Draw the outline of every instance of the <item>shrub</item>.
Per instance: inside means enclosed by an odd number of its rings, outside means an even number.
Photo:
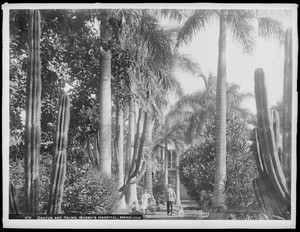
[[[68,173],[67,180],[65,183],[65,189],[63,198],[62,209],[65,214],[75,213],[78,214],[103,214],[110,213],[114,212],[117,206],[118,202],[118,198],[119,194],[117,186],[117,182],[110,179],[107,176],[92,168],[87,164],[80,168],[75,165],[69,165],[68,169]]]
[[[111,213],[115,210],[119,194],[116,181],[110,179],[92,168],[89,163],[84,164],[75,161],[71,163],[67,161],[67,174],[64,189],[64,193],[62,205],[63,214],[74,213],[82,214],[95,213],[100,214]],[[44,152],[41,156],[40,169],[40,192],[39,190],[40,199],[39,210],[42,214],[47,212],[51,173],[52,167],[52,154]],[[24,187],[25,183],[24,172],[24,159],[17,159],[14,162],[11,158],[10,163],[10,180],[12,180],[15,185],[19,202],[19,206],[22,213],[26,212],[25,207],[25,193]]]
[[[247,140],[248,135],[243,123],[236,120],[227,120],[227,180],[225,184],[225,188],[227,199],[227,207],[230,209],[257,209],[257,203],[253,192],[252,183],[253,178],[257,175],[255,163],[249,147]],[[180,178],[189,195],[196,200],[201,208],[211,204],[213,189],[215,166],[214,160],[215,158],[215,124],[213,122],[207,124],[204,132],[201,137],[201,141],[198,146],[191,148],[185,152],[180,161],[179,170],[180,168]]]
[[[162,172],[160,172],[155,175],[155,178],[153,182],[153,195],[156,201],[157,206],[158,205],[164,202],[165,192],[166,187],[164,181],[164,176]]]
[[[15,186],[20,209],[21,213],[25,212],[25,191],[24,186],[25,186],[24,167],[24,161],[21,159],[17,159],[14,161],[10,160],[9,175],[10,181],[12,181],[13,182]]]
[[[158,172],[153,180],[153,195],[156,201],[156,203],[157,205],[162,204],[165,202],[165,195],[166,189],[164,177],[164,172]],[[175,186],[176,179],[175,174],[176,176],[175,171],[169,171],[168,175],[168,179],[169,183],[173,186]]]

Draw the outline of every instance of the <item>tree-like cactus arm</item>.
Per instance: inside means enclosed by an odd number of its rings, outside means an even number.
[[[15,186],[10,180],[9,187],[9,213],[12,214],[18,214],[22,213],[20,211],[18,198]]]
[[[67,147],[67,135],[68,131],[69,115],[69,105],[70,105],[68,96],[64,94],[61,99],[61,103],[59,112],[58,129],[57,129],[55,153],[56,152],[63,150]]]
[[[263,212],[269,216],[273,213],[270,213],[269,210],[272,209],[272,207],[269,207],[268,198],[267,198],[264,196],[265,192],[263,188],[264,188],[264,182],[263,184],[259,178],[255,178],[254,180],[253,178],[253,187],[254,193],[256,197],[256,198],[260,204],[262,208]]]
[[[290,199],[290,195],[286,182],[281,164],[279,157],[278,151],[279,145],[279,124],[280,126],[279,116],[278,112],[276,110],[272,110],[272,114],[271,112],[272,117],[273,129],[274,133],[276,150],[278,152],[274,153],[271,157],[275,166],[275,172],[276,174],[282,189],[283,189],[288,201]]]
[[[256,106],[257,110],[258,126],[258,135],[261,142],[260,141],[261,152],[265,153],[265,154],[269,154],[273,151],[270,150],[272,146],[269,146],[269,143],[275,144],[275,141],[269,141],[270,137],[266,135],[271,131],[266,131],[268,130],[266,129],[271,127],[270,116],[269,106],[268,102],[266,85],[265,82],[265,78],[263,70],[259,68],[255,70],[254,79],[255,77],[255,88]],[[266,159],[267,166],[266,164],[267,173],[268,172],[270,172],[270,167],[271,169],[272,164],[270,164],[271,159]],[[261,156],[265,157],[265,155],[264,154]],[[272,135],[271,138],[272,140]]]
[[[272,120],[271,120],[273,125],[273,129],[275,138],[275,143],[277,150],[279,149],[280,139],[280,121],[278,112],[275,110],[271,110],[271,114]]]
[[[127,178],[129,175],[129,173],[131,165],[130,166],[131,162],[129,151],[129,149],[130,143],[129,136],[127,136],[126,141],[126,151],[125,155],[126,153],[125,160],[125,168],[124,172],[125,170],[124,177],[124,183],[126,183],[127,179]]]
[[[129,173],[128,177],[129,179],[135,176],[132,174],[136,172],[136,168],[140,168],[136,166],[136,161],[138,157],[138,151],[139,137],[140,125],[142,110],[140,107],[138,115],[137,126],[134,140],[134,144],[133,155],[130,166],[129,170],[128,174]],[[125,177],[126,179],[128,178],[126,177]]]
[[[274,183],[274,185],[278,187],[278,191],[284,196],[286,191],[285,190],[280,182],[283,181],[278,178],[278,164],[275,163],[274,157],[278,157],[277,151],[275,143],[275,138],[273,130],[272,131],[273,124],[271,124],[271,119],[269,107],[268,102],[266,86],[265,82],[265,78],[263,70],[261,69],[256,69],[255,74],[255,91],[257,111],[258,123],[258,133],[260,140],[260,144],[262,155],[266,163],[266,170],[270,176],[270,178]]]
[[[49,200],[50,200],[48,208],[48,214],[57,214],[61,213],[61,200],[63,192],[63,186],[62,188],[65,178],[65,170],[66,158],[64,153],[63,155],[61,151],[60,151],[56,158],[55,167],[55,171],[53,176],[54,180],[52,182],[51,180],[51,185],[50,189],[51,189]]]
[[[282,215],[282,209],[279,207],[282,207],[282,203],[278,201],[275,191],[270,184],[265,184],[269,182],[266,179],[262,178],[255,178],[253,181],[253,187],[256,198],[257,198],[261,205],[264,213],[267,214],[269,218],[273,215]]]
[[[254,128],[252,131],[252,135],[251,133],[253,144],[251,145],[251,149],[253,153],[256,163],[257,168],[258,170],[259,176],[262,176],[265,171],[265,165],[261,156],[261,153],[259,145],[258,135],[257,128]]]
[[[264,73],[262,69],[257,69],[255,72],[255,92],[257,112],[258,122],[258,136],[256,141],[260,148],[260,154],[259,156],[265,168],[265,172],[260,173],[266,191],[262,194],[266,201],[271,203],[267,206],[272,208],[273,212],[278,215],[287,218],[289,217],[290,197],[278,156],[278,144],[275,143],[279,141],[279,119],[278,114],[274,111],[270,112],[268,103],[266,87]]]
[[[138,118],[137,123],[136,131],[134,140],[134,144],[133,159],[131,160],[136,160],[138,156],[138,149],[139,145],[138,147],[140,128],[140,124],[142,113],[142,108],[139,108]]]
[[[69,110],[70,106],[70,102],[68,97],[65,93],[61,99],[58,124],[57,131],[55,148],[53,158],[53,165],[51,177],[51,181],[49,198],[48,213],[51,214],[57,214],[61,213],[61,204],[63,192],[63,186],[65,178],[66,172],[66,156],[67,140],[69,121],[70,114]]]
[[[268,206],[271,211],[272,209],[272,215],[283,216],[281,217],[289,218],[289,212],[288,214],[290,204],[289,203],[286,197],[285,199],[277,190],[277,187],[275,186],[274,185],[270,179],[270,177],[266,175],[264,175],[261,179],[264,184],[264,198],[266,202],[268,202],[269,205]]]
[[[146,111],[144,115],[144,120],[143,129],[140,141],[138,153],[138,156],[136,160],[136,168],[131,177],[135,177],[137,174],[140,168],[142,157],[143,159],[143,149],[146,135],[147,125],[148,119],[147,121],[148,115]]]
[[[131,184],[135,184],[138,183],[138,182],[143,176],[146,170],[146,163],[144,160],[141,166],[141,169],[135,179],[131,179],[133,180],[129,183]]]
[[[292,53],[293,55],[292,48],[292,28],[288,28],[286,32],[285,39],[285,49],[284,70],[283,93],[283,124],[282,122],[283,128],[283,134],[282,138],[283,144],[282,150],[283,160],[282,164],[284,165],[284,172],[287,179],[290,179],[291,173],[291,144],[292,136],[291,138],[292,126],[292,97],[293,89],[292,91],[293,85],[293,66]]]

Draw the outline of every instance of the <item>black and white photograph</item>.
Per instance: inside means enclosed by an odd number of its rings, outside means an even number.
[[[6,4],[2,5],[3,20],[2,57],[3,72],[2,77],[2,144],[3,228],[83,228],[90,229],[119,228],[148,229],[209,228],[282,228],[291,229],[296,227],[296,145],[298,103],[297,95],[298,55],[297,4],[251,4],[167,3],[77,4]]]

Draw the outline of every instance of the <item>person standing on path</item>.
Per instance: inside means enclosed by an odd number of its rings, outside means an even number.
[[[167,210],[167,214],[170,215],[168,214],[172,215],[173,209],[173,202],[175,202],[176,196],[175,192],[172,188],[170,183],[168,186],[167,192],[166,190],[166,194]]]
[[[149,201],[148,199],[151,198],[151,195],[147,193],[147,191],[145,188],[144,192],[141,197],[141,209],[143,213],[143,214],[147,214],[148,207]]]

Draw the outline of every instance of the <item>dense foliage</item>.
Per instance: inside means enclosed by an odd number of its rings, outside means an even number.
[[[172,141],[178,149],[184,149],[188,146],[193,146],[186,151],[180,162],[180,177],[190,196],[196,199],[202,208],[211,204],[214,174],[215,145],[215,112],[216,78],[211,77],[206,80],[207,90],[181,99],[170,120],[163,119],[163,108],[168,105],[168,94],[172,92],[181,97],[181,89],[173,74],[173,67],[187,64],[194,73],[198,66],[192,63],[185,57],[180,55],[175,45],[178,30],[162,28],[155,11],[140,9],[93,10],[89,9],[81,10],[41,10],[41,68],[42,92],[40,186],[39,185],[40,203],[39,211],[44,214],[47,210],[48,203],[54,134],[57,122],[59,100],[61,95],[67,92],[71,100],[70,118],[67,153],[67,170],[62,207],[63,213],[114,213],[118,199],[117,181],[108,178],[96,170],[91,157],[89,142],[95,140],[99,127],[99,112],[98,89],[101,75],[100,58],[104,51],[109,50],[111,54],[111,75],[112,109],[112,136],[117,142],[116,112],[119,106],[124,110],[124,122],[128,116],[126,105],[129,99],[133,99],[144,113],[147,112],[155,123],[153,141],[154,145]],[[16,187],[21,211],[25,213],[24,198],[24,125],[28,55],[28,10],[10,10],[9,54],[10,128],[10,178]],[[257,208],[252,189],[252,180],[256,174],[255,167],[249,147],[247,130],[243,122],[250,114],[238,105],[247,96],[239,92],[238,85],[229,85],[227,91],[227,112],[235,113],[237,117],[230,114],[227,121],[227,171],[226,192],[229,209],[253,209]],[[153,180],[153,193],[157,203],[162,203],[164,199],[165,186],[163,173],[157,173]],[[117,174],[118,155],[116,149],[112,149],[112,175]],[[169,171],[169,182],[175,187],[175,172]],[[145,186],[140,181],[137,186],[138,200]],[[100,31],[100,22],[104,24],[107,30]],[[128,133],[129,129],[125,122],[124,135]],[[178,11],[173,11],[173,16],[181,17]],[[180,105],[190,106],[190,112]],[[168,10],[162,10],[163,14],[168,15]],[[137,136],[136,142],[143,139]]]
[[[165,198],[166,189],[164,177],[164,172],[159,172],[155,174],[153,181],[153,195],[156,201],[156,203],[157,205],[162,204],[164,204],[166,199]],[[173,186],[175,186],[175,172],[170,171],[168,176],[169,178],[169,183]]]
[[[68,173],[67,180],[65,184],[64,196],[64,200],[62,204],[62,208],[65,214],[77,213],[78,214],[104,214],[113,213],[117,207],[119,194],[116,182],[114,182],[98,171],[89,167],[89,165],[85,165],[80,168],[73,166],[69,167]]]
[[[256,209],[257,205],[252,188],[252,179],[257,175],[254,160],[249,149],[248,134],[244,124],[235,118],[227,119],[227,180],[225,184],[225,189],[227,197],[227,204],[229,209],[240,210],[245,210]],[[187,150],[180,161],[180,176],[181,182],[187,190],[189,195],[196,200],[201,208],[205,208],[211,205],[212,194],[213,192],[215,148],[215,125],[214,120],[210,120],[205,126],[205,130],[203,131],[200,144]]]
[[[83,155],[73,151],[73,153],[77,153],[78,157],[77,162],[75,160],[67,163],[67,174],[65,184],[65,188],[62,205],[62,209],[64,213],[76,213],[80,214],[95,213],[102,214],[111,213],[115,210],[118,199],[118,189],[116,183],[97,171],[91,167],[91,165]],[[50,175],[52,167],[52,155],[45,152],[42,156],[40,168],[41,167],[40,173],[41,177],[40,182],[40,207],[39,211],[42,213],[46,213],[48,205],[50,179]],[[15,162],[11,161],[10,166],[10,180],[15,184],[20,205],[21,212],[25,212],[24,197],[24,163],[22,159],[17,159]],[[68,160],[72,160],[71,156]]]

